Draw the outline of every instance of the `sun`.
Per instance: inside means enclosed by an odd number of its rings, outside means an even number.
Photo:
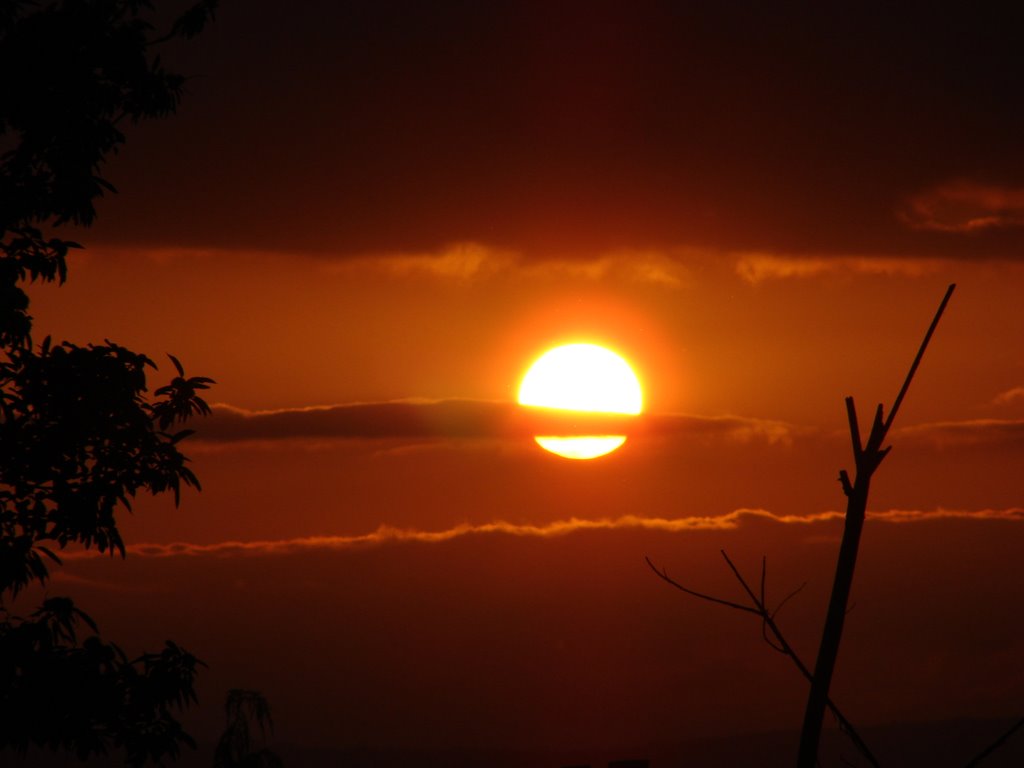
[[[520,405],[579,412],[633,415],[642,413],[643,395],[639,380],[626,360],[616,353],[602,346],[588,343],[575,343],[556,347],[547,351],[530,366],[520,385],[517,399]],[[626,441],[625,435],[542,435],[535,438],[538,444],[553,453],[572,459],[590,459],[612,452]]]

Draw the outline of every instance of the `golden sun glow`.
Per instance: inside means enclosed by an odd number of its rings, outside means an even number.
[[[594,344],[578,343],[560,346],[547,351],[530,366],[520,385],[518,399],[520,405],[581,412],[635,415],[641,413],[643,397],[639,381],[630,366],[622,357],[608,349]],[[572,459],[589,459],[610,453],[626,441],[625,435],[586,435],[570,436],[540,435],[535,438],[537,443],[550,452]]]

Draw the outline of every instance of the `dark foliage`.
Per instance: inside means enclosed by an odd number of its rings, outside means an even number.
[[[0,719],[9,744],[23,753],[30,744],[69,751],[81,759],[106,752],[111,743],[124,747],[127,763],[139,766],[146,761],[178,756],[181,744],[195,745],[171,712],[196,701],[193,683],[199,660],[170,641],[160,653],[148,653],[130,660],[117,645],[105,643],[94,633],[79,644],[75,627],[81,620],[96,634],[96,625],[67,598],[50,598],[28,619],[7,619],[0,623],[0,687],[5,692],[0,701]]]
[[[204,0],[187,8],[166,34],[158,37],[148,19],[154,8],[144,0],[66,0],[44,4],[27,0],[0,2],[0,187],[0,746],[24,753],[31,745],[67,750],[82,758],[122,747],[129,765],[177,757],[181,744],[193,744],[172,713],[195,702],[194,681],[200,661],[170,641],[161,652],[130,658],[119,647],[101,640],[95,623],[66,597],[50,597],[27,619],[13,615],[8,602],[31,583],[45,584],[61,550],[74,546],[126,555],[115,517],[141,491],[179,495],[181,485],[200,486],[178,444],[191,433],[181,422],[210,410],[200,394],[213,380],[186,376],[180,362],[171,357],[177,376],[149,396],[145,369],[157,367],[148,357],[115,344],[33,343],[26,281],[66,281],[68,252],[80,244],[54,234],[64,224],[88,226],[95,219],[95,199],[115,188],[99,175],[103,162],[124,143],[123,123],[171,115],[180,101],[184,77],[166,70],[154,46],[173,38],[193,38],[213,16],[217,0]],[[79,624],[87,626],[89,636],[79,639]]]
[[[254,731],[259,730],[259,741],[264,741],[269,733],[274,729],[268,702],[258,691],[233,689],[228,692],[225,704],[226,726],[215,749],[214,768],[281,768],[283,763],[278,755],[266,747],[257,747]]]
[[[171,490],[178,501],[181,483],[200,487],[177,444],[192,430],[167,431],[174,423],[210,409],[197,393],[212,381],[207,378],[178,376],[157,391],[159,399],[147,402],[145,368],[155,366],[147,357],[111,343],[81,347],[65,343],[52,348],[47,338],[37,351],[15,346],[0,364],[0,517],[0,588],[15,595],[31,581],[45,582],[48,574],[47,559],[60,563],[53,549],[76,543],[125,555],[125,547],[116,526],[115,513],[119,507],[131,509],[131,499],[141,489],[155,494]]]

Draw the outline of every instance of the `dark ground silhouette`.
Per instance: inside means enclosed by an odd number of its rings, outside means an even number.
[[[661,745],[627,745],[613,749],[588,748],[539,750],[458,750],[424,750],[378,747],[346,748],[303,747],[285,744],[274,746],[287,768],[538,768],[561,768],[572,765],[588,765],[592,768],[603,768],[613,761],[644,758],[650,760],[650,768],[792,768],[799,732],[795,731],[755,733]],[[977,744],[991,741],[1009,725],[1009,721],[976,719],[862,728],[883,765],[953,768],[964,764]],[[822,765],[864,765],[843,735],[829,726],[823,732],[821,749]],[[987,768],[1017,768],[1024,763],[1024,742],[1013,741],[982,764]],[[83,765],[93,768],[112,768],[123,764],[114,759],[93,760],[83,764],[40,752],[38,761],[27,763],[35,768],[60,768]],[[201,744],[197,752],[187,752],[174,764],[180,768],[210,768],[214,744]]]

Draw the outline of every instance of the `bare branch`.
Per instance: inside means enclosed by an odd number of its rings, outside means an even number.
[[[759,608],[763,608],[766,602],[766,556],[762,555],[762,560],[760,588],[760,599]]]
[[[965,768],[974,768],[982,763],[981,762],[1002,746],[1013,734],[1024,726],[1024,717],[1015,723],[997,739],[965,765]]]
[[[839,473],[839,479],[844,493],[848,498],[853,492],[853,487],[850,481],[849,476],[845,469],[841,469]]]
[[[886,433],[891,426],[924,354],[934,332],[956,287],[955,283],[949,285],[945,294],[926,333],[904,382],[895,400],[885,425]]]
[[[816,765],[824,712],[836,663],[853,580],[859,545],[865,517],[871,478],[891,449],[882,447],[930,340],[955,288],[955,284],[950,284],[934,316],[887,418],[881,403],[877,406],[867,442],[861,448],[861,438],[852,397],[845,398],[857,472],[852,484],[845,472],[841,472],[840,481],[847,496],[847,508],[834,579],[804,717],[796,768],[812,768]]]
[[[668,576],[667,572],[663,570],[659,570],[652,562],[649,557],[644,557],[647,564],[656,575],[667,583],[679,590],[685,593],[703,600],[722,605],[741,611],[750,613],[759,614],[758,610],[750,607],[695,591],[684,586]]]
[[[871,429],[869,434],[867,443],[862,454],[862,458],[871,458],[876,454],[882,452],[881,445],[885,440],[888,429],[883,418],[884,410],[883,404],[879,403],[876,407]],[[879,457],[875,466],[881,463],[881,457]]]
[[[853,397],[848,395],[845,400],[852,443],[853,451],[855,458],[859,457],[863,452],[857,416]]]
[[[731,570],[757,608],[757,613],[764,613],[764,605],[758,599],[740,573],[738,569],[723,548],[720,552]]]
[[[773,619],[787,602],[801,592],[805,588],[807,583],[806,581],[783,598],[771,613]]]
[[[769,636],[769,626],[766,619],[762,618],[762,637],[765,643],[774,650],[784,655],[789,655],[786,650],[785,647]]]
[[[752,613],[760,617],[762,622],[762,635],[766,643],[775,650],[790,658],[801,674],[809,682],[813,682],[813,675],[788,642],[773,618],[784,604],[803,589],[805,584],[794,590],[771,612],[766,606],[766,557],[762,559],[761,596],[756,595],[736,566],[724,550],[720,551],[728,566],[747,594],[754,607],[743,605],[699,592],[686,587],[669,577],[664,569],[659,570],[648,557],[644,557],[647,564],[656,575],[667,583],[685,593],[703,600],[722,605],[747,613]],[[836,720],[840,729],[848,736],[855,747],[873,768],[879,768],[879,763],[855,729],[830,698],[826,698],[826,707]]]

